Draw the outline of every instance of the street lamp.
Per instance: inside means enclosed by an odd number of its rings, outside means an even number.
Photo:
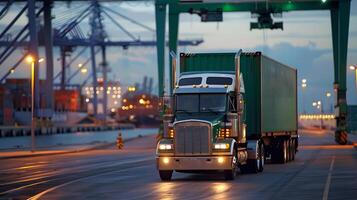
[[[355,80],[356,90],[357,88],[357,65],[351,65],[350,67],[349,65],[349,69],[352,71],[355,71]]]
[[[306,79],[302,79],[301,88],[302,86],[302,100],[303,112],[305,115],[306,111],[305,107],[304,94],[305,89],[307,86],[307,80]]]
[[[33,56],[29,55],[28,55],[26,59],[27,62],[31,64],[31,151],[34,152],[35,150],[35,114],[34,110],[35,106],[35,82],[34,78],[35,68],[35,59]]]
[[[323,106],[322,108],[323,104],[322,106],[322,101],[318,100],[320,101],[315,101],[312,103],[313,107],[316,107],[320,112],[320,114],[323,114]],[[320,123],[320,127],[322,130],[323,126],[323,121],[321,116]]]
[[[81,73],[86,74],[88,71],[88,69],[86,68],[82,68],[81,71]]]
[[[313,107],[316,107],[317,106],[317,102],[314,101],[312,104]]]
[[[333,107],[331,103],[330,102],[330,97],[333,95],[329,92],[326,92],[327,102],[327,104],[330,108],[330,113],[334,112],[333,111],[333,108],[331,107]]]

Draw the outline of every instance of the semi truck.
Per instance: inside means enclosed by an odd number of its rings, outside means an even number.
[[[274,163],[284,163],[294,160],[298,147],[297,114],[297,70],[265,56],[260,52],[244,52],[240,50],[236,52],[212,53],[179,53],[179,75],[176,79],[176,56],[173,56],[173,92],[167,104],[163,117],[163,138],[158,141],[156,151],[156,160],[160,178],[164,181],[171,180],[173,172],[185,172],[189,173],[214,172],[222,173],[226,180],[234,179],[239,170],[243,173],[257,173],[263,171],[266,159]]]

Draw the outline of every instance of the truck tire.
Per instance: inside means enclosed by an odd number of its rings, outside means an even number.
[[[174,170],[159,170],[159,174],[162,181],[170,181],[172,177],[173,171]]]
[[[281,139],[276,143],[276,147],[272,149],[272,161],[275,163],[279,163],[281,164],[286,163],[287,159],[287,143],[285,139]]]
[[[289,151],[288,140],[284,139],[283,142],[283,155],[281,164],[282,163],[287,163],[289,158]]]
[[[292,139],[291,142],[292,148],[291,152],[292,152],[291,156],[292,155],[291,159],[292,161],[295,160],[296,147],[295,140],[296,139]]]
[[[258,154],[256,159],[248,159],[247,162],[247,166],[248,170],[247,171],[251,173],[255,173],[262,172],[264,168],[264,161],[261,160],[264,159],[264,149],[263,144],[260,143],[258,147]]]
[[[259,155],[258,155],[260,159],[259,165],[258,172],[263,172],[265,163],[265,151],[264,144],[262,143],[260,143],[259,148]]]
[[[287,152],[286,160],[287,162],[291,161],[292,156],[291,155],[292,151],[291,148],[292,150],[291,139],[287,139],[289,140],[286,140],[287,146],[286,144],[287,149],[286,153]]]
[[[238,151],[234,150],[233,155],[234,155],[233,159],[235,159],[235,163],[232,159],[232,169],[230,170],[224,170],[224,176],[225,180],[234,180],[237,173],[237,165],[238,161],[237,156],[237,152]]]

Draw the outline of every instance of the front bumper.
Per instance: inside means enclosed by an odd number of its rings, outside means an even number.
[[[179,157],[171,156],[173,157],[165,156],[158,156],[160,157],[156,157],[157,166],[158,170],[227,170],[232,169],[232,156],[216,156],[194,157]]]

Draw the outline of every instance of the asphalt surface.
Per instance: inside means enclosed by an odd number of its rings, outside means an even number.
[[[155,136],[148,136],[125,143],[125,149],[120,151],[112,147],[105,149],[71,154],[0,160],[0,199],[126,199],[260,199],[351,199],[357,199],[357,149],[352,145],[339,146],[335,144],[331,133],[319,131],[305,131],[301,133],[301,147],[294,162],[286,164],[273,164],[265,165],[264,173],[254,174],[241,174],[233,181],[225,181],[221,174],[186,174],[174,173],[172,182],[161,182],[156,170],[154,156]]]

